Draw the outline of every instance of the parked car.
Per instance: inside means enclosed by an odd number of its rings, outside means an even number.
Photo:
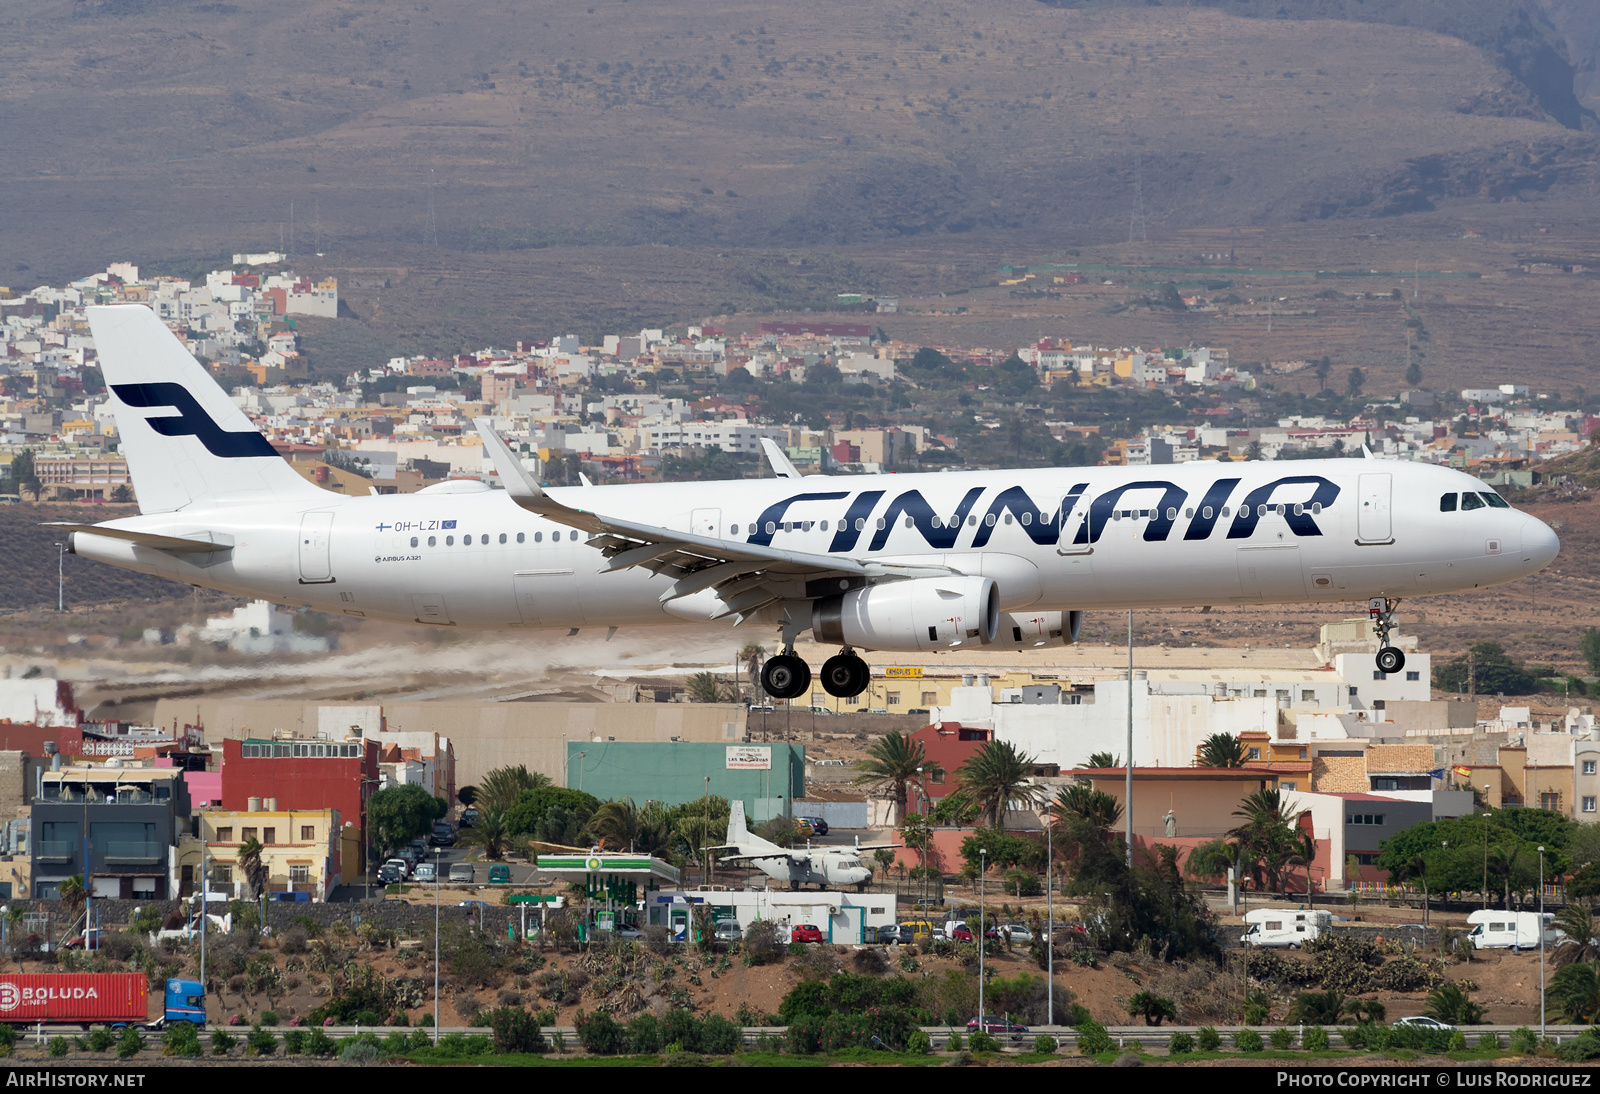
[[[488,882],[492,884],[509,884],[511,880],[510,866],[506,864],[491,864],[488,873]]]
[[[810,823],[804,818],[795,817],[794,821],[795,833],[797,838],[809,838],[816,834],[814,829]]]
[[[615,933],[616,937],[623,940],[632,941],[636,941],[642,937],[642,932],[637,926],[630,924],[624,924],[616,928]]]
[[[999,935],[1002,939],[1013,943],[1025,944],[1033,941],[1033,932],[1025,925],[1013,923],[999,926],[997,930]]]
[[[819,926],[808,924],[801,924],[793,927],[790,938],[792,942],[815,942],[819,943],[824,941],[824,936]]]
[[[981,1018],[981,1028],[987,1033],[992,1035],[1007,1036],[1013,1040],[1019,1040],[1030,1031],[1026,1026],[1012,1022],[1002,1016],[986,1015]],[[968,1032],[974,1031],[980,1028],[980,1019],[974,1018],[967,1023]]]
[[[900,926],[896,924],[879,925],[875,930],[875,940],[878,945],[895,945],[901,942]]]
[[[721,919],[716,921],[714,928],[714,937],[719,941],[730,942],[743,940],[743,930],[736,920]]]
[[[950,940],[960,942],[973,942],[975,939],[974,933],[964,924],[947,929],[947,936]]]
[[[450,866],[448,877],[450,883],[475,883],[476,877],[474,864],[469,863],[455,863]]]
[[[88,928],[87,930],[68,939],[61,946],[65,949],[78,949],[97,950],[101,948],[102,940],[102,928]]]
[[[1397,1028],[1403,1026],[1426,1029],[1431,1029],[1445,1031],[1454,1031],[1456,1027],[1427,1016],[1410,1016],[1397,1019],[1393,1025]]]
[[[829,826],[823,818],[811,816],[796,818],[808,824],[816,835],[825,836],[829,833]]]
[[[434,824],[429,840],[433,846],[444,847],[454,846],[456,839],[455,830],[446,822],[441,821]]]
[[[393,862],[385,862],[378,870],[378,881],[385,885],[402,883],[405,879],[404,870]]]
[[[912,944],[923,945],[931,941],[935,935],[933,926],[926,921],[908,921],[899,924],[897,928],[898,934],[898,941],[902,944]]]
[[[419,882],[435,882],[437,878],[436,866],[432,863],[421,863],[417,867],[413,875],[412,880]]]
[[[479,818],[480,814],[476,807],[470,806],[463,810],[459,822],[461,828],[469,828],[474,826]]]
[[[386,866],[393,866],[399,871],[401,880],[409,879],[411,875],[412,871],[411,863],[401,857],[395,857],[388,860],[383,864]]]

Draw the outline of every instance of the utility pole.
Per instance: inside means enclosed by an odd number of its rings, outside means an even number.
[[[1130,607],[1128,611],[1128,647],[1127,736],[1125,762],[1125,812],[1126,856],[1127,865],[1131,867],[1133,863],[1133,810],[1132,796],[1134,675],[1133,638],[1133,611]]]
[[[64,612],[64,557],[65,541],[54,544],[58,547],[58,612]]]
[[[1054,989],[1053,968],[1053,812],[1047,812],[1047,930],[1046,934],[1047,960],[1047,1025],[1054,1026],[1053,1007],[1053,993]]]

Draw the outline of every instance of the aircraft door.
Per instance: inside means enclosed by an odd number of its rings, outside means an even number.
[[[1266,603],[1302,602],[1306,596],[1304,573],[1298,547],[1293,545],[1240,548],[1237,553],[1237,560],[1241,600]]]
[[[1071,504],[1072,510],[1062,522],[1057,546],[1058,554],[1065,556],[1081,556],[1085,561],[1080,564],[1086,571],[1089,567],[1088,558],[1093,552],[1093,547],[1088,541],[1087,523],[1089,512],[1089,498],[1082,496],[1075,498],[1064,499],[1061,506],[1063,511]]]
[[[1384,544],[1393,542],[1391,505],[1392,475],[1383,473],[1379,474],[1363,474],[1359,476],[1358,542],[1365,544]]]
[[[334,579],[331,570],[331,529],[335,513],[326,511],[305,513],[302,518],[298,558],[301,584],[332,583]]]
[[[712,508],[693,509],[691,516],[691,532],[696,535],[711,537],[719,537],[721,520],[720,509]]]

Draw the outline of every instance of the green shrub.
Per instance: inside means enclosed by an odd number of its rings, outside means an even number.
[[[578,1037],[585,1050],[594,1055],[615,1055],[624,1052],[627,1047],[626,1029],[605,1012],[599,1012],[589,1015],[579,1012],[574,1021]]]
[[[464,1059],[493,1054],[493,1044],[488,1035],[468,1035],[458,1032],[445,1035],[437,1044],[425,1051],[432,1056],[448,1059]]]
[[[1503,1048],[1503,1043],[1501,1037],[1496,1033],[1491,1032],[1478,1035],[1477,1045],[1480,1049],[1499,1050]]]
[[[333,1039],[318,1025],[307,1030],[301,1044],[301,1051],[304,1055],[319,1057],[332,1056],[337,1050],[337,1046]]]
[[[1522,1026],[1513,1031],[1509,1036],[1508,1049],[1513,1055],[1532,1055],[1537,1049],[1537,1037],[1528,1026]]]
[[[106,1026],[97,1026],[90,1030],[85,1043],[89,1050],[97,1053],[106,1051],[116,1043],[116,1035]]]
[[[637,1016],[628,1023],[626,1030],[629,1052],[636,1055],[661,1053],[665,1044],[660,1020],[653,1014],[645,1013]]]
[[[258,1024],[265,1026],[276,1026],[279,1022],[279,1015],[274,1011],[270,1009],[260,1013]]]
[[[163,1055],[183,1057],[196,1057],[201,1055],[201,1047],[196,1026],[188,1021],[178,1021],[169,1026],[163,1034]]]
[[[735,1053],[740,1049],[742,1040],[742,1028],[722,1015],[710,1014],[700,1021],[699,1051],[706,1054],[717,1055],[727,1055]]]
[[[1169,1038],[1168,1050],[1169,1056],[1188,1054],[1194,1051],[1195,1043],[1194,1038],[1188,1033],[1179,1032],[1172,1034]]]
[[[981,1029],[976,1029],[969,1034],[969,1042],[970,1050],[975,1053],[981,1052],[996,1053],[1002,1051],[999,1043],[992,1035]]]
[[[1319,1026],[1311,1026],[1306,1029],[1303,1040],[1303,1048],[1309,1052],[1329,1051],[1331,1047],[1330,1039],[1326,1030]]]
[[[798,957],[803,956],[806,952],[806,944],[798,941],[793,941],[788,944],[788,952],[790,956]]]
[[[1218,1032],[1214,1027],[1208,1025],[1200,1028],[1197,1032],[1197,1044],[1200,1051],[1211,1052],[1220,1050],[1222,1046],[1221,1038]]]
[[[303,1054],[305,1031],[300,1029],[291,1029],[284,1034],[285,1055],[292,1056]]]
[[[246,1039],[246,1055],[252,1057],[265,1056],[270,1057],[276,1055],[277,1040],[274,1034],[258,1025],[252,1028]]]
[[[931,1039],[927,1033],[919,1029],[912,1033],[908,1040],[906,1053],[914,1055],[927,1055],[931,1053],[932,1049]]]
[[[1041,1035],[1034,1040],[1033,1052],[1040,1054],[1055,1054],[1059,1046],[1054,1037],[1048,1035]]]
[[[1289,1028],[1280,1026],[1274,1029],[1269,1036],[1270,1043],[1273,1048],[1279,1050],[1287,1050],[1292,1048],[1294,1043],[1294,1034]]]
[[[960,1032],[952,1031],[947,1040],[946,1051],[959,1052],[965,1051],[965,1044]]]
[[[138,1032],[131,1027],[127,1027],[117,1041],[117,1056],[121,1059],[128,1059],[138,1054],[144,1047],[143,1039]],[[191,1025],[188,1023],[180,1023],[184,1025]]]
[[[62,1036],[53,1036],[48,1043],[48,1049],[49,1055],[53,1058],[58,1058],[66,1056],[70,1050],[70,1045],[67,1039]]]
[[[1371,1023],[1361,1023],[1354,1027],[1341,1030],[1341,1036],[1347,1047],[1353,1049],[1363,1049],[1368,1047],[1369,1033],[1374,1028]]]
[[[1244,1053],[1254,1053],[1263,1051],[1265,1046],[1261,1035],[1253,1029],[1244,1028],[1234,1034],[1232,1038],[1235,1048]]]
[[[1468,1047],[1464,1034],[1459,1030],[1454,1030],[1451,1035],[1447,1051],[1455,1052],[1460,1051],[1465,1051]]]
[[[227,1055],[230,1050],[236,1046],[238,1039],[219,1027],[213,1031],[211,1037],[212,1051],[214,1055],[221,1056]]]
[[[1600,1059],[1600,1037],[1592,1027],[1556,1048],[1556,1057],[1565,1062],[1586,1062]]]
[[[522,1053],[543,1053],[548,1047],[534,1016],[521,1007],[500,1007],[488,1014],[487,1023],[491,1029],[494,1049],[497,1054]]]
[[[377,1046],[367,1039],[368,1035],[359,1035],[343,1041],[337,1055],[341,1062],[363,1065],[375,1064],[380,1056]]]
[[[666,1045],[676,1044],[681,1052],[697,1053],[701,1051],[701,1024],[690,1011],[681,1007],[674,1007],[668,1011],[662,1032],[662,1038]]]
[[[1076,1048],[1080,1055],[1095,1055],[1115,1049],[1117,1045],[1102,1025],[1090,1019],[1076,1026]]]
[[[550,1041],[552,1051],[559,1055],[565,1053],[566,1049],[565,1037],[561,1030],[553,1030]]]
[[[790,1020],[785,1036],[787,1051],[796,1055],[811,1055],[821,1050],[823,1028],[825,1019],[810,1014]]]

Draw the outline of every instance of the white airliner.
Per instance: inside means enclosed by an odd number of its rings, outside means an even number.
[[[1382,639],[1379,668],[1398,673],[1405,657],[1387,641],[1400,598],[1463,591],[1516,580],[1548,566],[1560,547],[1555,533],[1471,476],[1434,465],[1366,459],[980,471],[943,474],[799,476],[773,446],[775,479],[543,489],[485,420],[476,423],[504,490],[475,481],[444,483],[407,495],[352,497],[325,492],[294,471],[149,309],[133,304],[87,309],[142,514],[94,525],[66,525],[74,554],[224,592],[358,617],[470,628],[614,628],[683,623],[752,623],[780,630],[784,653],[765,662],[762,685],[778,699],[806,694],[812,671],[792,650],[802,631],[840,649],[820,670],[825,691],[844,698],[864,691],[870,675],[857,650],[1023,649],[1073,642],[1084,611],[1241,603],[1366,602]]]
[[[850,884],[863,889],[873,873],[861,860],[861,851],[903,846],[893,843],[857,845],[846,848],[793,849],[783,847],[750,833],[747,827],[743,800],[736,799],[731,802],[726,844],[708,849],[713,851],[734,850],[735,854],[718,859],[720,865],[750,864],[774,880],[787,882],[792,890],[803,884],[815,884],[824,889],[838,889]]]

